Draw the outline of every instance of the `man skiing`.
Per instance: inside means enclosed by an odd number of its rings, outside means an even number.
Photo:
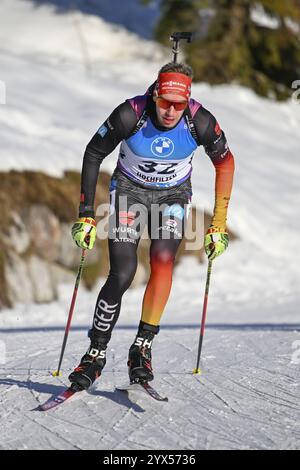
[[[100,164],[122,141],[117,166],[112,176],[110,188],[109,244],[110,268],[109,275],[99,294],[96,304],[92,327],[89,332],[90,344],[80,363],[70,375],[69,380],[81,389],[86,389],[99,377],[106,362],[106,349],[120,312],[122,297],[134,278],[137,266],[137,248],[146,222],[151,242],[150,249],[151,274],[144,295],[141,318],[136,336],[129,350],[128,359],[129,382],[147,382],[153,379],[151,356],[152,341],[159,330],[160,320],[169,296],[172,282],[172,274],[175,256],[184,234],[184,226],[192,194],[190,177],[194,152],[199,145],[203,145],[216,170],[214,211],[210,227],[204,239],[205,250],[210,260],[224,252],[228,245],[228,235],[226,231],[227,208],[231,192],[234,169],[234,159],[228,147],[225,135],[214,116],[196,101],[190,98],[192,78],[192,70],[188,65],[172,62],[162,67],[155,82],[144,95],[127,100],[116,108],[87,145],[83,161],[79,217],[72,229],[72,236],[77,245],[82,248],[92,249],[96,236],[96,225],[94,217],[94,199]],[[158,216],[152,208],[163,207]]]

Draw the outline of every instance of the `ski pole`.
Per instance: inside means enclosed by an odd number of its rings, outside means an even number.
[[[209,260],[208,265],[206,281],[204,300],[202,314],[201,326],[200,333],[198,351],[196,368],[193,371],[194,374],[201,374],[201,369],[199,368],[201,353],[204,334],[205,326],[206,314],[207,310],[208,298],[209,289],[211,272],[212,268],[212,260]]]
[[[53,376],[60,376],[61,374],[60,370],[62,362],[67,341],[74,309],[79,285],[83,269],[84,262],[86,253],[86,249],[82,249],[81,261],[80,262],[76,279],[72,298],[67,322],[65,330],[64,337],[63,341],[60,355],[59,362],[57,370],[52,373]]]

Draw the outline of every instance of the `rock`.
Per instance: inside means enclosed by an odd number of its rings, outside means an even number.
[[[30,242],[30,237],[27,229],[19,214],[13,212],[12,217],[12,224],[8,230],[8,235],[3,235],[3,240],[8,248],[12,248],[15,253],[22,254],[29,248]]]
[[[8,251],[7,262],[4,268],[4,272],[6,283],[7,295],[12,305],[20,302],[25,303],[30,303],[34,301],[34,295],[32,282],[28,271],[28,267],[25,261],[21,257],[14,253]]]
[[[50,268],[48,262],[34,255],[29,258],[28,263],[28,270],[29,274],[32,284],[34,301],[38,303],[54,301],[57,297],[57,292],[55,287],[52,282],[52,278]]]
[[[25,222],[29,233],[34,252],[40,257],[49,261],[54,261],[57,259],[62,237],[61,229],[61,225],[58,219],[48,207],[41,205],[32,205],[29,209]]]
[[[76,277],[75,273],[60,266],[56,264],[51,264],[50,267],[50,271],[51,275],[52,283],[54,286],[58,286],[60,284],[74,284],[75,282]]]

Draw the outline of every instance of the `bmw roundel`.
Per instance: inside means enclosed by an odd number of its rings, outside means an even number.
[[[167,157],[171,155],[173,153],[174,149],[174,144],[172,140],[167,137],[157,137],[152,143],[151,147],[151,151],[155,156],[162,157]]]

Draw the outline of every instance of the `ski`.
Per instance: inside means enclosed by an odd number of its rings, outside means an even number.
[[[77,388],[77,387],[73,385],[56,395],[47,400],[45,403],[39,405],[35,410],[43,411],[47,411],[55,408],[62,404],[71,398],[76,394],[82,390]],[[127,384],[123,386],[117,387],[116,386],[116,390],[128,392],[133,391],[143,391],[154,399],[158,401],[162,401],[167,402],[169,397],[163,397],[147,382],[134,382],[136,383]]]
[[[116,390],[128,392],[133,391],[143,391],[154,399],[158,401],[162,401],[166,402],[168,401],[168,397],[163,397],[147,382],[134,382],[123,386],[117,387],[116,386]]]
[[[82,390],[79,389],[73,386],[72,386],[47,400],[45,403],[38,406],[37,410],[42,411],[47,411],[56,407],[62,404],[69,399]]]

